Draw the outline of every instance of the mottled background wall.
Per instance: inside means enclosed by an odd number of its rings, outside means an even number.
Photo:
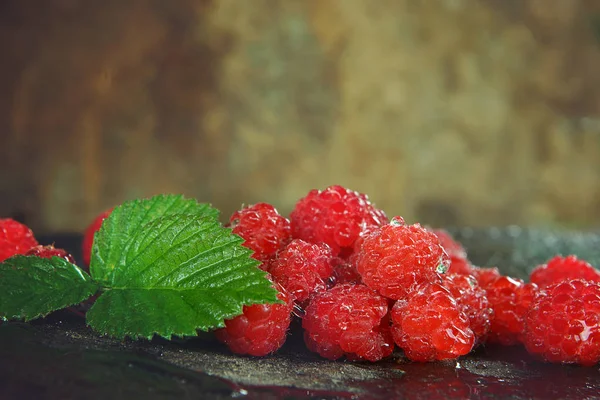
[[[527,224],[580,227],[600,226],[600,1],[594,0],[305,0],[200,0],[54,0],[38,1],[0,0],[0,214],[24,217],[38,232],[81,230],[97,212],[127,199],[163,192],[180,192],[211,202],[228,214],[245,202],[270,201],[285,213],[311,188],[337,183],[365,192],[386,212],[437,225]]]

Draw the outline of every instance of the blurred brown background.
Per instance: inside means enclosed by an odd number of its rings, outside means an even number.
[[[309,189],[338,183],[366,193],[389,214],[437,225],[527,224],[578,227],[600,226],[600,0],[305,0],[200,0],[37,0],[0,0],[0,216],[19,216],[39,232],[81,230],[100,211],[124,200],[164,192],[184,193],[212,203],[228,215],[243,203],[270,201],[286,214]]]

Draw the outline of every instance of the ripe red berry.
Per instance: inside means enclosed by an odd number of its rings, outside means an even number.
[[[308,348],[326,358],[333,360],[338,359],[344,356],[352,360],[363,359],[374,362],[388,356],[392,353],[394,345],[390,331],[388,315],[388,301],[364,285],[342,284],[335,286],[328,291],[319,293],[312,298],[306,310],[302,325],[305,330],[304,337]]]
[[[338,261],[334,268],[332,277],[335,284],[342,284],[346,283],[357,284],[362,283],[362,279],[355,266],[350,262]]]
[[[456,241],[447,231],[440,229],[436,229],[431,231],[436,234],[442,246],[450,258],[450,265],[447,272],[449,274],[456,274],[471,275],[473,267],[467,258],[467,254],[462,244]]]
[[[503,344],[504,345],[513,345],[519,343],[523,332],[524,320],[528,310],[538,289],[536,285],[531,283],[526,284],[521,280],[503,276],[489,283],[485,288],[487,297],[490,305],[494,312],[488,337],[489,341]]]
[[[257,304],[243,307],[243,314],[225,321],[225,327],[215,331],[216,338],[224,343],[236,354],[246,354],[254,356],[264,356],[278,350],[285,342],[291,319],[293,304],[291,296],[280,286],[275,285],[279,292],[277,297],[285,304]]]
[[[467,259],[463,259],[451,257],[450,260],[450,265],[447,272],[448,273],[466,275],[472,275],[473,270],[473,266],[471,264]]]
[[[376,208],[371,204],[366,195],[336,185],[329,187],[322,191],[316,190],[310,191],[307,196],[299,200],[290,216],[292,232],[292,236],[312,243],[319,243],[323,242],[330,246],[334,255],[341,254],[345,256],[352,252],[354,243],[363,232],[370,227],[380,226],[388,221],[384,212]]]
[[[313,294],[327,289],[327,281],[331,277],[336,259],[332,256],[330,248],[324,244],[312,244],[299,239],[295,239],[284,248],[271,263],[269,267],[269,271],[275,281],[283,286],[297,302],[303,303]]]
[[[411,293],[408,298],[396,302],[391,311],[392,329],[393,338],[397,345],[401,347],[410,360],[422,362],[455,358],[468,353],[472,350],[475,342],[475,336],[471,330],[469,320],[450,292],[440,284],[435,283],[426,285]]]
[[[537,284],[541,288],[567,280],[580,279],[596,282],[600,282],[600,271],[596,270],[593,266],[583,260],[579,259],[573,255],[565,257],[557,256],[548,261],[547,264],[541,265],[535,268],[530,275],[530,281]]]
[[[10,218],[0,219],[0,262],[1,262],[15,255],[24,254],[32,248],[38,245],[38,243],[34,236],[32,231],[26,226]]]
[[[480,287],[485,289],[487,286],[498,278],[502,276],[499,271],[496,267],[483,268],[479,267],[471,267],[471,275],[475,277]]]
[[[550,362],[575,363],[590,366],[600,362],[600,284],[582,280],[571,280],[548,286],[536,296],[526,317],[524,336],[523,342],[530,353],[538,355]]]
[[[447,270],[449,262],[447,255],[442,248],[436,235],[417,224],[413,225],[405,225],[401,218],[394,218],[391,223],[383,226],[373,231],[362,239],[356,253],[352,258],[356,263],[356,267],[364,283],[371,288],[378,291],[383,296],[398,300],[406,297],[413,290],[420,285],[440,280],[438,273],[443,273]]]
[[[478,342],[482,341],[490,330],[491,320],[493,313],[488,301],[485,290],[479,286],[475,278],[469,275],[455,274],[445,274],[443,284],[450,292],[457,302],[460,308],[469,319],[470,327],[474,334]]]
[[[450,233],[445,230],[441,229],[432,229],[431,231],[437,236],[442,246],[450,258],[466,259],[467,255],[466,251],[462,245],[454,239]]]
[[[85,266],[89,266],[91,259],[91,255],[94,238],[95,234],[101,227],[103,222],[111,213],[113,209],[110,209],[97,216],[87,228],[84,233],[82,245],[82,253],[84,264]]]
[[[32,248],[25,254],[31,256],[35,256],[43,258],[47,258],[49,259],[53,257],[57,257],[62,258],[71,263],[75,265],[75,261],[73,256],[66,251],[62,249],[56,248],[52,245],[46,246],[39,245]]]
[[[248,248],[254,251],[253,257],[259,261],[266,262],[269,260],[291,240],[291,232],[290,223],[287,219],[280,215],[272,205],[265,203],[257,203],[234,213],[230,219],[230,225],[234,233],[242,237],[245,241],[243,245]]]

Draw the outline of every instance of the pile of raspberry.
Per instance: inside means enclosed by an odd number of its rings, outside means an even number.
[[[10,218],[0,218],[0,262],[16,255],[22,255],[35,256],[45,258],[59,257],[75,264],[74,258],[66,251],[62,249],[56,248],[52,245],[40,245],[34,235],[31,229],[25,225],[17,221]]]
[[[40,245],[32,230],[24,224],[10,218],[0,218],[0,262],[16,255],[20,255],[35,256],[43,258],[61,257],[75,265],[75,258],[65,250],[60,248],[55,248],[53,244],[49,245]],[[110,215],[112,209],[104,212],[96,217],[88,227],[84,233],[82,245],[82,251],[84,264],[84,268],[89,268],[93,242],[95,234],[100,228],[104,220]]]
[[[463,247],[446,231],[426,228],[418,224],[409,225],[400,217],[388,219],[383,211],[375,207],[365,195],[337,185],[321,191],[315,189],[298,201],[288,220],[271,205],[264,203],[254,204],[234,213],[230,220],[232,231],[241,236],[279,292],[280,304],[244,306],[243,314],[227,321],[225,327],[216,331],[217,338],[229,346],[234,353],[261,356],[273,353],[281,347],[289,334],[290,323],[295,318],[300,318],[306,347],[324,358],[377,361],[390,356],[398,347],[410,361],[423,362],[457,358],[486,343],[509,345],[523,344],[529,352],[551,362],[593,365],[600,361],[600,272],[586,262],[573,256],[557,256],[532,271],[529,282],[501,275],[497,268],[480,268],[471,264]]]
[[[370,202],[367,196],[340,186],[331,186],[323,190],[313,190],[298,201],[289,218],[283,216],[270,204],[260,203],[245,207],[231,216],[229,226],[235,234],[240,235],[277,290],[280,303],[244,306],[242,314],[225,322],[225,327],[215,331],[216,337],[237,354],[263,356],[276,351],[286,342],[293,319],[300,319],[306,347],[326,359],[366,360],[374,362],[391,356],[399,348],[410,361],[423,362],[457,358],[486,343],[509,345],[522,344],[531,353],[547,361],[591,366],[600,362],[600,272],[588,263],[574,256],[557,256],[532,270],[529,282],[501,275],[497,268],[482,268],[472,265],[464,248],[446,231],[427,228],[418,224],[408,225],[400,216],[390,219]],[[40,246],[29,228],[11,219],[0,219],[0,261],[19,253],[47,257],[58,256],[74,262],[66,251],[49,246]],[[96,218],[85,232],[83,247],[84,264],[89,264],[94,236],[112,210],[108,210]]]

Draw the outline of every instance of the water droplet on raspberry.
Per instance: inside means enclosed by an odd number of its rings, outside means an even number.
[[[295,303],[292,310],[292,314],[297,317],[299,318],[303,318],[305,315],[305,310],[301,306],[296,303]]]
[[[448,267],[445,263],[441,262],[436,268],[436,272],[440,274],[444,274],[447,272],[448,268]]]
[[[390,222],[390,225],[399,226],[405,225],[405,222],[403,218],[398,216],[394,216]]]

